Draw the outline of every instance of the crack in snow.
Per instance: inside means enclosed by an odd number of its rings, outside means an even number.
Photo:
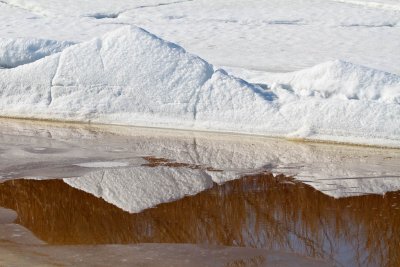
[[[392,28],[393,27],[397,27],[397,24],[395,23],[386,23],[382,24],[343,24],[339,26],[344,27],[350,27],[348,28],[354,27],[358,27],[373,28],[377,28],[388,27]]]
[[[191,2],[195,0],[180,0],[182,1],[168,2],[151,5],[147,5],[137,6],[132,8],[128,8],[119,12],[115,13],[117,16],[116,18],[122,14],[129,11],[137,9],[149,8],[156,7],[172,5],[184,3]]]
[[[101,51],[103,46],[102,40],[101,39],[97,39],[96,41],[96,45],[97,47],[100,60],[101,66],[103,70],[104,71],[105,71],[105,67],[104,62]]]
[[[50,106],[53,101],[53,92],[52,92],[54,85],[54,80],[59,70],[61,63],[60,65],[61,58],[61,54],[57,59],[57,67],[55,72],[53,76],[50,81],[50,86],[48,98],[48,106]]]
[[[84,17],[89,17],[97,19],[105,19],[109,18],[113,19],[118,18],[118,17],[121,12],[117,12],[119,13],[98,13],[87,15]]]
[[[193,0],[181,0],[183,1],[178,1],[172,2],[162,3],[151,5],[147,5],[139,6],[131,9],[140,9],[144,8],[155,7],[171,5],[183,3],[190,2],[195,1]],[[131,10],[130,8],[129,10]]]
[[[193,115],[194,123],[196,122],[197,118],[197,107],[200,101],[200,93],[201,89],[203,86],[201,87],[195,92],[193,96],[195,100],[193,101],[195,101],[193,105]]]

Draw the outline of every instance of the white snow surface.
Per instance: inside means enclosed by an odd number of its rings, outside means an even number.
[[[167,42],[137,27],[125,26],[95,39],[68,47],[61,52],[15,68],[0,70],[0,83],[1,89],[0,112],[2,116],[90,122],[232,132],[352,143],[400,147],[400,80],[399,76],[341,61],[333,61],[302,71],[280,75],[286,83],[278,83],[279,79],[270,84],[259,86],[234,77],[221,70],[215,70],[212,65],[172,43]]]

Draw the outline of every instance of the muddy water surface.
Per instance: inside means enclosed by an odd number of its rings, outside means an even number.
[[[296,142],[258,137],[134,128],[87,125],[74,125],[5,120],[0,119],[0,266],[111,266],[387,266],[400,266],[400,150],[391,149]]]
[[[400,266],[400,192],[388,192],[385,196],[373,195],[335,199],[327,196],[304,184],[283,176],[275,177],[269,174],[260,174],[218,185],[197,195],[169,203],[161,204],[156,207],[137,214],[130,214],[98,198],[69,186],[61,180],[13,180],[0,184],[0,206],[14,210],[19,214],[15,222],[27,228],[41,240],[53,245],[160,243],[188,243],[208,245],[236,246],[254,248],[263,248],[296,253],[308,257],[325,259],[337,266]]]

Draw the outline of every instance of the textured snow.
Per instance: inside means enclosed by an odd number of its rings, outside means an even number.
[[[0,112],[2,116],[35,118],[132,125],[231,132],[321,140],[400,147],[400,107],[399,102],[400,80],[399,76],[340,61],[329,62],[309,69],[289,74],[280,74],[289,82],[285,84],[275,83],[259,86],[234,77],[221,70],[214,70],[213,66],[176,45],[165,41],[137,27],[125,26],[97,38],[67,48],[61,52],[13,69],[0,70],[1,91]]]

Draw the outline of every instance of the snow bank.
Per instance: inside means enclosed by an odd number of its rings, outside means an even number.
[[[64,41],[60,41],[40,39],[28,39],[24,38],[14,39],[6,39],[0,38],[0,68],[13,68],[25,64],[30,63],[47,56],[52,54],[57,53],[63,50],[67,47],[72,45],[72,42]]]
[[[267,90],[229,75],[223,70],[214,70],[213,66],[176,45],[165,41],[139,28],[127,26],[90,41],[72,46],[59,53],[13,69],[0,70],[0,114],[4,116],[81,121],[130,125],[219,131],[290,137],[400,147],[400,130],[399,77],[343,62],[328,63],[290,76],[291,87],[276,84]]]

